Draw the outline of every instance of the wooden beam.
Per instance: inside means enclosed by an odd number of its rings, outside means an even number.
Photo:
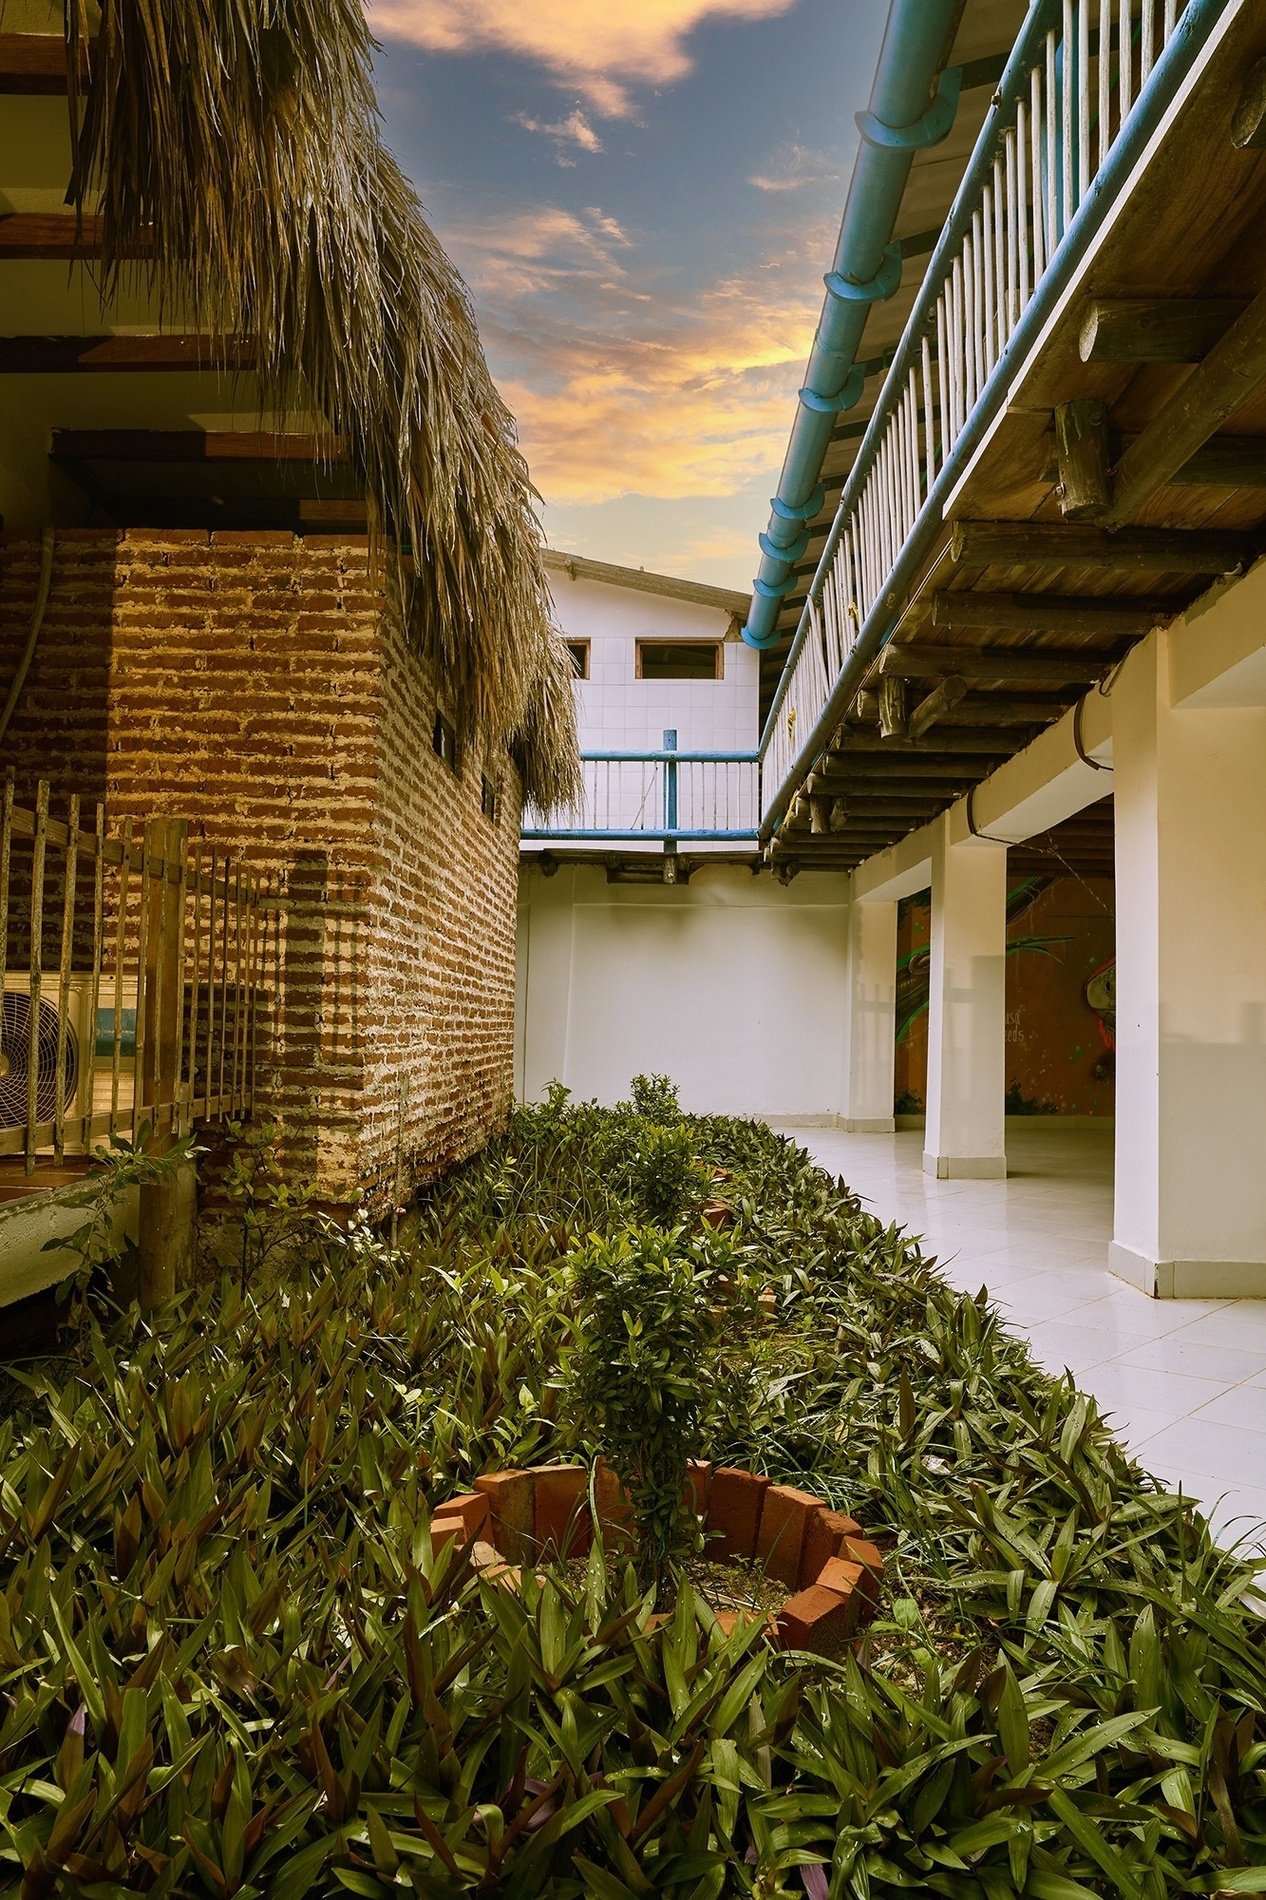
[[[1006,746],[995,731],[947,730],[942,726],[935,737],[922,739],[885,740],[874,733],[848,728],[828,750],[826,757],[882,754],[887,757],[942,758],[948,753],[969,756],[1005,756]],[[1052,701],[1052,710],[1060,709]]]
[[[1036,593],[998,594],[951,590],[933,596],[931,625],[953,631],[988,629],[1003,631],[1109,635],[1115,637],[1142,637],[1183,609],[1177,600],[1151,600],[1116,597],[1075,597]]]
[[[254,368],[259,352],[253,339],[243,338],[221,341],[207,335],[169,334],[66,336],[13,335],[0,337],[0,374],[137,373],[188,371],[237,372]]]
[[[1137,528],[1114,531],[1078,524],[961,521],[954,524],[951,543],[954,561],[963,566],[1051,567],[1084,566],[1125,573],[1222,575],[1251,562],[1259,551],[1260,536],[1232,531]]]
[[[1110,298],[1093,300],[1086,311],[1079,337],[1079,352],[1084,362],[1166,362],[1189,363],[1200,361],[1246,307],[1244,298]]]
[[[880,660],[881,676],[908,679],[941,678],[951,670],[965,680],[1067,686],[1089,682],[1115,663],[1115,655],[1092,651],[1057,652],[1034,649],[935,647],[893,644],[884,649]]]
[[[899,815],[938,810],[942,795],[922,787],[871,783],[850,779],[834,772],[814,775],[813,783],[815,796],[846,800],[851,816],[864,818],[891,808]]]
[[[1111,450],[1108,407],[1101,400],[1072,400],[1058,405],[1054,416],[1061,516],[1069,520],[1094,519],[1105,513],[1111,498]]]
[[[1199,486],[1247,488],[1266,488],[1266,436],[1214,436],[1169,477],[1167,485],[1172,487]],[[1053,436],[1042,462],[1040,479],[1054,483],[1060,478]],[[1120,448],[1123,453],[1137,441],[1137,434],[1130,433],[1120,437]]]
[[[934,743],[951,745],[955,736],[952,730],[959,721],[977,728],[1042,725],[1060,717],[1079,694],[1074,690],[1064,689],[1042,698],[1025,698],[1004,694],[974,695],[969,702],[945,715],[941,723],[942,737]]]
[[[0,215],[0,261],[66,261],[98,259],[102,252],[102,220],[93,213],[79,218],[73,213],[8,212]]]
[[[1122,455],[1113,473],[1112,505],[1102,518],[1109,524],[1125,524],[1171,478],[1266,379],[1266,292],[1261,293],[1191,372]]]
[[[1238,150],[1258,150],[1266,148],[1266,57],[1256,62],[1247,75],[1232,119],[1231,130],[1231,144]]]
[[[47,34],[0,32],[0,95],[19,96],[56,96],[65,94],[67,87],[67,58],[65,42],[61,34]]]
[[[908,732],[911,739],[917,739],[929,731],[945,714],[965,698],[969,690],[967,681],[959,675],[948,675],[916,705],[909,717]]]
[[[339,438],[328,436],[228,431],[176,431],[111,429],[99,430],[53,430],[51,456],[60,461],[118,461],[172,463],[295,462],[333,464],[346,460]]]

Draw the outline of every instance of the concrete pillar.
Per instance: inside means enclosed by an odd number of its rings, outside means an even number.
[[[952,812],[935,821],[932,857],[931,972],[928,1043],[927,1116],[923,1163],[925,1172],[942,1179],[1005,1177],[1005,1048],[1006,846],[955,835]]]
[[[895,1038],[897,903],[893,900],[852,901],[847,912],[848,962],[845,1013],[844,1097],[841,1114],[842,1127],[851,1132],[891,1132],[893,1128]]]
[[[1172,636],[1165,632],[1136,648],[1113,688],[1118,949],[1115,1221],[1110,1263],[1114,1272],[1158,1297],[1266,1296],[1266,1177],[1262,1140],[1266,1119],[1266,830],[1262,822],[1262,763],[1266,756],[1266,708],[1175,709],[1171,690]]]

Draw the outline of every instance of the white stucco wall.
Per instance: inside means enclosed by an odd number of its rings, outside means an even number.
[[[842,1103],[847,939],[844,875],[811,873],[785,886],[738,865],[699,868],[687,885],[608,884],[602,868],[567,863],[549,877],[526,865],[521,878],[515,1081],[520,1099],[539,1099],[551,1079],[562,1079],[577,1096],[611,1103],[627,1095],[632,1074],[658,1072],[673,1076],[687,1110],[833,1122]]]

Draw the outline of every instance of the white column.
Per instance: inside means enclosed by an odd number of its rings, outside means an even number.
[[[896,900],[852,901],[847,912],[848,960],[842,1126],[850,1132],[892,1132],[894,1102],[897,909]]]
[[[1118,955],[1117,972],[1116,1201],[1110,1264],[1115,1272],[1157,1297],[1266,1295],[1266,708],[1174,709],[1171,691],[1172,636],[1154,636],[1134,651],[1113,688]]]
[[[926,1172],[942,1179],[1005,1177],[1005,1049],[1006,845],[964,838],[951,829],[954,815],[948,812],[935,822],[932,861],[931,971],[928,1046],[927,1117],[923,1165]]]

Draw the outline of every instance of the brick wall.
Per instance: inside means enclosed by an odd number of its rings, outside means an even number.
[[[54,808],[71,793],[105,801],[110,822],[160,813],[189,818],[192,834],[286,879],[289,907],[282,949],[284,999],[263,1084],[268,1106],[285,1117],[297,1161],[333,1199],[361,1184],[378,1207],[392,1194],[400,1157],[407,1184],[476,1149],[502,1119],[511,1096],[514,932],[519,790],[509,761],[467,757],[458,776],[430,748],[438,681],[412,651],[372,579],[363,540],[270,534],[69,530],[59,532],[52,590],[34,663],[0,762],[16,774],[18,800],[30,803],[38,776],[52,780]],[[0,536],[0,684],[13,676],[38,584],[39,544],[32,537]],[[479,808],[482,770],[501,783],[500,820],[491,825]]]

